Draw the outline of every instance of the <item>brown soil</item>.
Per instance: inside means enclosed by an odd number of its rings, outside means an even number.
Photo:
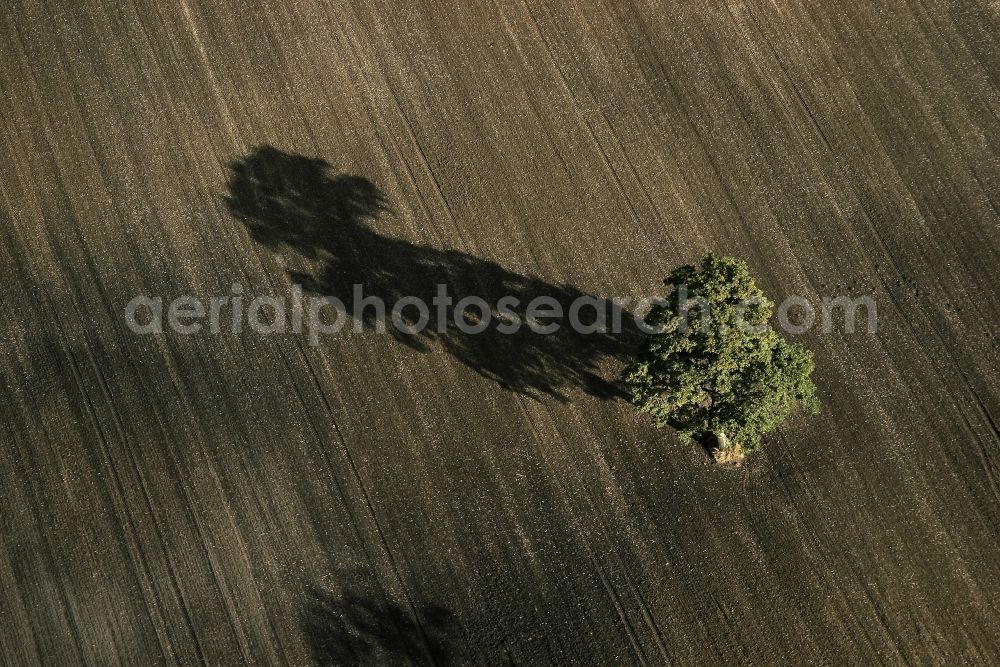
[[[0,15],[0,333],[0,664],[623,664],[990,663],[1000,652],[1000,453],[997,357],[1000,155],[998,14],[989,1],[637,3],[628,0],[398,3],[254,0],[238,2],[11,2]],[[615,395],[623,341],[473,342],[449,335],[402,341],[364,327],[312,347],[299,335],[219,334],[137,336],[124,327],[124,307],[134,295],[226,294],[239,281],[246,295],[289,296],[293,278],[334,286],[359,275],[387,293],[426,288],[444,268],[470,285],[612,297],[658,293],[664,274],[711,251],[744,257],[770,297],[873,294],[879,304],[877,333],[810,332],[797,338],[815,351],[823,414],[789,421],[738,474],[724,474]],[[232,168],[264,145],[330,162],[329,177],[352,173],[379,187],[386,204],[373,218],[301,208],[327,227],[271,244],[231,200]]]

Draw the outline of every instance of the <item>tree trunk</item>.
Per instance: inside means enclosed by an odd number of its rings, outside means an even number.
[[[739,467],[744,460],[745,454],[741,446],[737,443],[731,442],[726,434],[721,432],[710,432],[715,441],[716,446],[712,451],[712,455],[717,464],[727,467]]]
[[[716,448],[723,451],[728,450],[730,446],[730,443],[728,437],[724,432],[714,432],[713,430],[712,434],[715,439],[716,443]]]

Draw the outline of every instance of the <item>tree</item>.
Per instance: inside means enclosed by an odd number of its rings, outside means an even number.
[[[624,379],[637,408],[650,414],[656,426],[672,425],[682,441],[714,439],[716,460],[739,462],[743,453],[758,448],[762,435],[777,428],[797,406],[814,414],[820,410],[811,376],[814,369],[812,353],[803,346],[785,341],[769,325],[774,306],[759,289],[742,260],[708,254],[697,268],[687,265],[675,270],[664,282],[674,290],[664,301],[654,306],[646,318],[647,327],[655,328],[634,364],[625,369]]]

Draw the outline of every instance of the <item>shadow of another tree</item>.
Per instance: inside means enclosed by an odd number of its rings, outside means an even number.
[[[418,609],[415,617],[395,602],[379,601],[349,589],[339,595],[314,587],[308,587],[303,623],[305,637],[316,664],[324,666],[373,665],[453,665],[459,658],[459,627],[454,615],[442,606],[428,606]]]
[[[286,152],[264,145],[231,165],[226,206],[247,228],[253,239],[274,251],[291,251],[313,260],[321,267],[310,273],[291,273],[292,279],[314,294],[335,296],[343,302],[347,313],[355,314],[356,299],[355,286],[360,285],[365,297],[379,297],[389,310],[403,297],[415,297],[427,305],[429,320],[420,333],[402,333],[390,325],[386,328],[400,342],[424,351],[432,340],[465,364],[508,389],[536,397],[545,393],[565,400],[563,389],[574,385],[598,397],[624,396],[620,386],[601,377],[598,371],[603,359],[624,359],[640,340],[631,315],[609,300],[586,294],[571,285],[554,285],[534,277],[519,275],[491,262],[461,252],[436,249],[381,234],[370,225],[390,206],[378,186],[363,177],[346,175],[330,176],[328,162]],[[565,314],[556,333],[538,334],[526,325],[527,305],[537,297],[553,297]],[[490,305],[489,313],[478,314],[475,307],[458,314],[465,326],[488,325],[483,332],[471,334],[456,323],[455,308],[445,311],[432,305],[442,284],[457,303],[463,296],[477,296]],[[575,331],[565,318],[573,301],[581,299],[578,318],[583,325],[606,324],[603,332]],[[355,316],[367,327],[376,326],[375,308],[368,307]],[[410,327],[420,320],[416,308],[407,307],[401,317]],[[496,307],[502,296],[517,302],[502,312]],[[500,330],[515,319],[523,324],[514,332]],[[620,334],[611,333],[610,326],[618,318],[623,324]]]

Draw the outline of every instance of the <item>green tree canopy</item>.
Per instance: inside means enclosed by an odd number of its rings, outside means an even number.
[[[806,347],[783,340],[769,325],[774,305],[766,299],[741,260],[708,254],[698,268],[688,265],[675,270],[664,282],[674,289],[665,301],[652,308],[645,323],[659,331],[650,335],[636,362],[625,370],[624,378],[636,407],[650,414],[657,426],[671,425],[684,442],[707,435],[716,436],[721,448],[740,447],[747,452],[759,447],[761,436],[777,428],[797,406],[815,414],[820,410],[811,376],[814,369],[812,354]]]

